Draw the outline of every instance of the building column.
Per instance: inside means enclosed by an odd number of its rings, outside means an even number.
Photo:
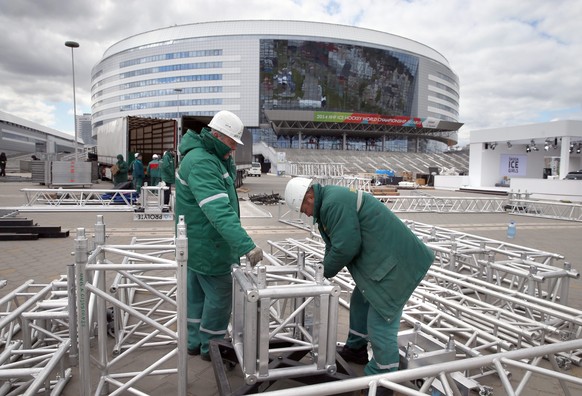
[[[564,179],[568,172],[569,168],[570,156],[570,151],[569,153],[570,148],[571,138],[568,136],[563,136],[561,142],[560,164],[559,171],[559,179]]]
[[[342,150],[345,151],[347,148],[347,135],[345,132],[342,135],[343,141],[342,148],[343,146]]]

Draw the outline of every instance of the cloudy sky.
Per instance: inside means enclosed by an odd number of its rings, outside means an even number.
[[[221,20],[246,19],[289,19],[328,22],[368,28],[406,37],[432,47],[446,57],[461,81],[460,121],[465,124],[461,131],[461,142],[465,142],[471,130],[565,119],[582,119],[582,0],[417,0],[210,0],[0,0],[0,110],[7,112],[55,129],[74,134],[71,51],[63,42],[70,40],[80,42],[80,47],[74,50],[77,114],[90,112],[90,72],[109,46],[132,35],[174,25]]]

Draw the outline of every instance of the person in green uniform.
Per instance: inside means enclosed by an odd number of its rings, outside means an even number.
[[[307,178],[295,177],[288,182],[285,192],[286,203],[293,210],[312,216],[325,243],[325,253],[323,261],[325,278],[333,278],[343,267],[347,268],[356,284],[350,300],[350,316],[348,337],[344,347],[337,352],[347,361],[366,365],[364,371],[367,376],[398,370],[399,356],[397,337],[403,307],[434,261],[434,253],[389,209],[373,196],[362,191],[354,192],[347,188],[333,185],[322,186]],[[391,395],[392,391],[386,388],[378,388],[377,395]],[[369,340],[374,357],[368,362],[367,346]]]
[[[117,173],[113,176],[114,186],[116,186],[120,184],[125,183],[128,181],[128,165],[124,158],[122,154],[117,155],[117,160],[116,164],[117,168]]]
[[[263,251],[253,241],[241,225],[239,203],[235,185],[236,167],[231,154],[241,142],[244,127],[241,120],[233,113],[220,110],[199,134],[189,129],[183,137],[179,148],[182,159],[176,178],[176,202],[175,206],[176,222],[183,214],[187,228],[188,246],[188,269],[187,274],[188,354],[193,355],[200,355],[203,360],[210,361],[209,346],[210,339],[225,337],[231,314],[232,298],[232,289],[231,266],[240,264],[240,256],[246,256],[251,266],[255,265],[263,258]]]
[[[149,177],[150,186],[157,186],[160,181],[161,181],[160,172],[159,156],[157,154],[153,154],[152,159],[148,164],[147,169],[147,174]]]
[[[141,188],[144,182],[145,174],[144,168],[142,160],[142,155],[138,152],[132,165],[132,169],[133,185],[135,190],[137,191],[138,195],[141,193]]]
[[[160,160],[161,174],[161,179],[165,184],[167,188],[164,192],[164,205],[169,205],[172,185],[176,184],[175,183],[175,162],[173,150],[169,150],[164,153],[161,162]]]

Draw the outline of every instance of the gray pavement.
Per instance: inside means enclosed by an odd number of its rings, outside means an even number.
[[[173,236],[173,223],[157,221],[133,221],[133,214],[128,212],[116,213],[75,212],[65,213],[35,212],[31,213],[21,212],[19,216],[31,219],[40,225],[57,225],[70,232],[69,238],[43,239],[32,241],[20,241],[0,242],[0,278],[7,281],[6,287],[0,289],[0,297],[32,278],[37,283],[49,282],[66,273],[66,266],[73,262],[74,239],[78,228],[84,228],[89,236],[93,234],[97,214],[103,214],[108,236],[108,243],[129,243],[133,236]],[[531,217],[520,217],[507,214],[467,214],[405,213],[398,217],[498,240],[506,240],[506,228],[510,220],[517,221],[517,236],[511,243],[563,255],[578,271],[582,271],[582,259],[580,253],[582,242],[582,223]],[[242,223],[256,243],[264,249],[269,250],[268,240],[283,240],[289,237],[301,239],[308,236],[307,232],[287,225],[278,221],[280,210],[286,211],[284,206],[262,206],[272,217],[242,217]],[[196,357],[190,357],[188,371],[190,395],[218,395],[212,366]],[[278,193],[282,196],[288,178],[264,175],[259,178],[247,178],[239,194],[242,199],[247,199],[249,194]],[[21,206],[24,202],[24,195],[20,190],[24,188],[42,188],[38,184],[22,181],[0,182],[0,210],[4,207]],[[170,395],[175,393],[174,377],[170,376],[150,381],[151,394]],[[582,281],[578,280],[570,283],[569,305],[582,311]],[[541,380],[539,385],[533,387],[527,395],[557,394]],[[78,379],[75,371],[73,380],[65,389],[64,395],[78,395]],[[338,327],[338,341],[344,341],[347,330],[347,321],[344,313]],[[451,191],[425,191],[443,196],[476,195]],[[241,381],[240,370],[236,368],[229,375],[233,382]],[[102,182],[92,187],[100,189],[110,188],[112,183]],[[579,368],[575,368],[578,375],[582,374]],[[355,370],[361,373],[361,368]]]

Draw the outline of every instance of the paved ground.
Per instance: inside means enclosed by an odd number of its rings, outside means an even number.
[[[20,217],[26,217],[41,225],[59,225],[64,230],[70,230],[70,236],[66,238],[25,241],[0,242],[0,278],[8,281],[7,286],[0,290],[0,297],[30,279],[38,283],[48,282],[66,273],[66,266],[73,261],[74,240],[78,228],[84,228],[88,235],[93,235],[97,212],[72,213],[35,213],[21,213]],[[579,252],[582,241],[582,223],[571,222],[531,217],[518,217],[505,214],[430,214],[410,213],[399,217],[498,240],[505,240],[507,223],[511,220],[517,220],[517,236],[512,243],[563,255],[578,270],[582,270],[582,260]],[[133,221],[133,213],[103,213],[109,239],[108,243],[128,243],[133,236],[173,236],[172,224],[166,222],[146,221]],[[273,217],[242,217],[243,225],[258,245],[269,251],[269,240],[282,240],[288,237],[305,238],[307,233],[279,222],[280,213],[287,211],[284,206],[261,206]],[[211,365],[192,356],[189,360],[188,374],[190,395],[218,395]],[[287,179],[264,174],[262,178],[247,178],[240,196],[246,199],[248,194],[278,193],[282,196]],[[24,202],[24,195],[20,190],[24,188],[38,188],[43,187],[24,181],[20,181],[13,175],[10,182],[0,182],[0,207],[21,206]],[[153,395],[170,395],[176,393],[172,376],[149,381]],[[533,383],[528,395],[561,394],[559,388],[544,381]],[[582,281],[571,282],[569,305],[582,311]],[[65,390],[64,395],[78,395],[78,378],[75,377]],[[339,323],[338,342],[345,339],[347,324],[344,315]],[[447,196],[468,195],[455,192],[430,192]],[[93,188],[111,188],[111,183],[103,182]],[[239,369],[228,375],[236,382]],[[259,216],[248,209],[247,216]],[[358,366],[355,371],[362,372]],[[582,375],[577,367],[577,374]]]

